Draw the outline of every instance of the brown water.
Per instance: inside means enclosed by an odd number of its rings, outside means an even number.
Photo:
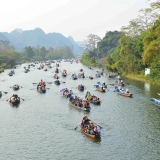
[[[104,81],[108,84],[114,83],[114,79],[105,77],[97,78],[90,80],[88,78],[75,80],[76,81],[70,79],[72,73],[78,73],[80,68],[84,68],[84,72],[86,76],[95,75],[97,69],[93,69],[91,70],[79,63],[70,64],[69,62],[60,63],[60,69],[67,69],[69,75],[63,79],[59,73],[60,80],[67,83],[62,83],[59,87],[54,84],[47,84],[47,90],[46,94],[40,94],[35,90],[36,86],[31,84],[39,82],[42,79],[47,82],[53,82],[53,72],[55,67],[46,72],[45,71],[32,68],[30,72],[25,74],[23,68],[26,64],[19,66],[15,70],[15,75],[11,77],[7,75],[10,70],[5,70],[5,72],[0,75],[0,90],[8,92],[8,94],[4,94],[0,100],[0,160],[82,160],[86,160],[90,159],[95,160],[142,160],[156,160],[160,159],[160,111],[158,107],[151,103],[150,99],[151,97],[160,98],[157,94],[160,90],[157,86],[146,83],[124,79],[125,87],[129,88],[130,92],[133,93],[133,98],[129,98],[120,96],[114,91],[114,86],[108,85],[109,92],[103,93],[95,91],[94,85],[98,82]],[[102,100],[102,104],[99,106],[95,106],[91,104],[91,111],[88,113],[79,110],[68,105],[68,99],[63,98],[60,93],[60,89],[64,88],[66,87],[73,90],[74,94],[82,98],[84,98],[86,91],[88,91],[97,96]],[[79,125],[84,114],[88,114],[88,117],[102,127],[101,132],[101,139],[95,140],[88,137],[79,131],[78,127],[75,131],[74,128]],[[17,108],[10,106],[6,100],[14,93],[17,93],[20,97],[24,99]],[[15,84],[19,84],[23,87],[18,91],[13,91],[10,87]],[[76,88],[80,83],[87,87],[84,92],[79,92]]]

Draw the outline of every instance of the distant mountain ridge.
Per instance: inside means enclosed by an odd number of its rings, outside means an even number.
[[[72,49],[73,53],[77,55],[82,54],[82,49],[80,49],[80,45],[71,37],[66,38],[66,37],[59,33],[54,33],[56,32],[46,34],[43,30],[39,28],[35,28],[34,30],[28,30],[24,31],[20,29],[16,29],[9,33],[7,32],[0,32],[0,40],[5,40],[10,41],[10,45],[14,46],[14,47],[16,51],[20,51],[25,47],[27,46],[36,47],[39,45],[40,47],[44,47],[47,49],[50,47],[54,48],[59,47],[69,46]]]

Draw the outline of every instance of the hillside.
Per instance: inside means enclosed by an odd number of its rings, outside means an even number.
[[[16,29],[9,33],[7,32],[0,32],[0,40],[6,40],[10,41],[10,44],[17,50],[15,51],[20,51],[25,47],[27,46],[36,47],[39,45],[41,48],[42,46],[45,47],[47,49],[50,47],[54,48],[59,47],[69,46],[72,49],[73,53],[77,55],[82,54],[83,51],[80,48],[79,44],[71,37],[66,38],[66,37],[59,33],[54,33],[56,32],[46,34],[43,30],[39,28],[35,28],[34,30],[28,30],[24,31],[20,29]]]

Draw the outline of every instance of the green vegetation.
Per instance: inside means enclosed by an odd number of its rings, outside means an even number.
[[[66,47],[68,46],[56,48],[49,48],[48,51],[45,47],[41,47],[37,46],[37,48],[33,48],[30,46],[25,47],[22,52],[15,52],[14,47],[10,46],[8,41],[6,41],[0,40],[0,73],[4,71],[4,69],[11,68],[15,65],[17,61],[23,63],[27,61],[35,61],[55,59],[70,58],[74,57],[73,53],[71,49],[72,48]]]
[[[160,78],[159,80],[160,74],[160,18],[159,14],[160,4],[160,0],[150,4],[150,8],[142,9],[139,16],[135,19],[130,21],[128,26],[123,26],[120,32],[116,31],[112,32],[111,31],[107,32],[104,38],[97,43],[97,48],[90,50],[82,55],[81,62],[87,65],[98,66],[98,64],[102,64],[100,65],[104,67],[109,71],[122,73],[121,74],[124,76],[132,78],[139,80],[146,81],[158,84],[160,84]],[[150,68],[151,72],[149,75],[145,76],[144,73],[145,68]],[[102,63],[101,59],[106,59],[106,64]]]

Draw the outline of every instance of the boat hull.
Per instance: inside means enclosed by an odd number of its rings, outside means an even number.
[[[80,130],[82,131],[80,132],[82,132],[87,136],[91,137],[92,138],[100,138],[102,136],[98,135],[95,135],[86,133],[84,128],[82,126]]]
[[[92,110],[91,109],[90,107],[82,107],[76,106],[70,102],[69,101],[69,105],[73,107],[77,108],[81,110],[88,111]]]
[[[128,97],[132,98],[133,94],[131,93],[119,93],[121,92],[117,93],[122,96]]]
[[[97,88],[96,91],[102,92],[106,92],[106,91],[99,88]]]
[[[160,100],[153,98],[150,99],[153,104],[155,104],[155,105],[160,107]]]

